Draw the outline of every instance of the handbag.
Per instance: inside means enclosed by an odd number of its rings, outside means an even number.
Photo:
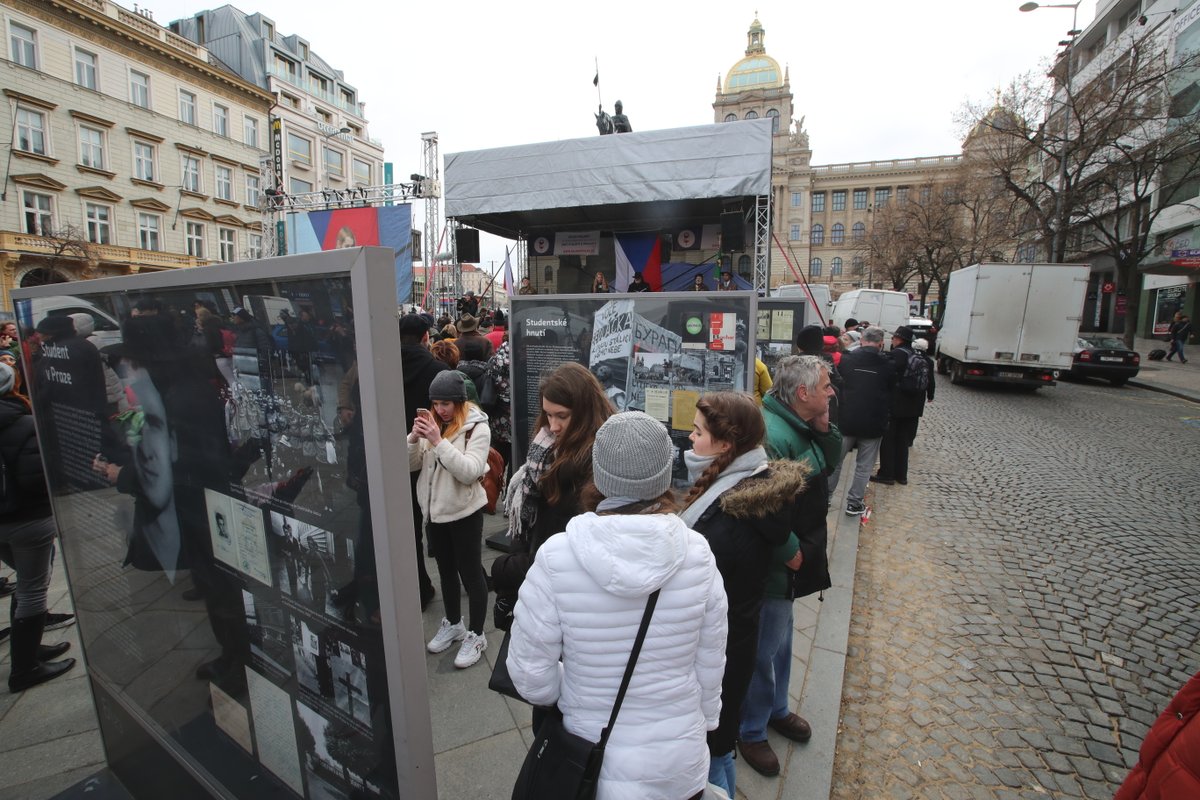
[[[508,670],[507,662],[511,633],[506,632],[496,657],[496,663],[493,669],[488,685],[489,689],[500,694],[513,698],[522,702],[527,702],[516,689]]]
[[[633,673],[660,591],[656,590],[649,597],[608,723],[602,731],[599,742],[595,743],[567,731],[560,710],[555,707],[538,730],[517,779],[512,796],[513,800],[595,800],[605,748]]]

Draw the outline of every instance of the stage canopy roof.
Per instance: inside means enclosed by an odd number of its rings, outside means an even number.
[[[512,240],[537,229],[576,230],[622,230],[658,228],[717,221],[730,201],[770,194],[772,125],[766,118],[683,128],[601,136],[449,154],[445,161],[445,214],[459,222]]]

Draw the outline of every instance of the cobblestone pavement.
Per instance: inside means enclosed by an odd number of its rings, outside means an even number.
[[[1147,729],[1167,702],[1200,665],[1200,488],[1195,461],[1200,450],[1200,405],[1138,389],[1067,383],[1032,394],[954,386],[941,379],[913,450],[909,487],[875,487],[879,511],[862,530],[832,798],[1111,798],[1136,756]]]

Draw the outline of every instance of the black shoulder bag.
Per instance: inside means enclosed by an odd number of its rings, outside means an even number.
[[[513,791],[513,800],[595,800],[606,745],[633,673],[660,591],[656,590],[649,597],[641,622],[607,726],[602,731],[599,742],[595,743],[567,731],[563,724],[563,716],[556,706],[543,722],[523,764]]]

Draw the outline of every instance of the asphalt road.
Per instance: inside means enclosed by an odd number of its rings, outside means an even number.
[[[943,379],[918,433],[908,487],[875,487],[878,512],[863,526],[832,795],[836,798],[1110,798],[1133,763],[1148,727],[1181,685],[1200,667],[1200,469],[1200,405],[1139,389],[1067,383],[1032,394],[953,386]]]

